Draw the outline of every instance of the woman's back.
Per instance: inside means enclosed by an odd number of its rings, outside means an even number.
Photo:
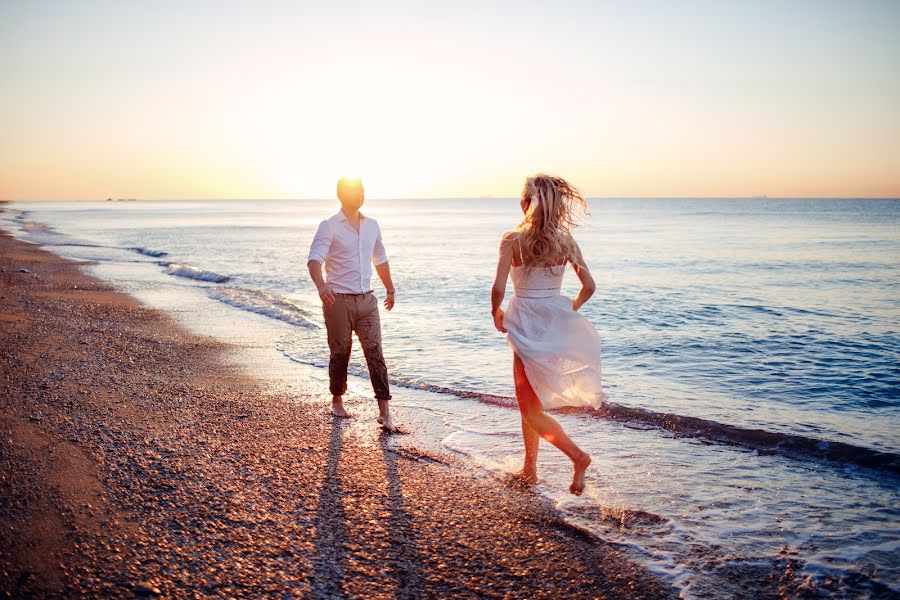
[[[568,244],[564,243],[557,244],[552,248],[545,249],[538,247],[527,248],[527,234],[519,231],[514,231],[506,234],[512,249],[512,267],[524,267],[529,269],[537,267],[548,267],[564,269],[566,264],[570,261],[568,254]],[[571,245],[576,246],[570,235],[565,235],[567,241],[571,241]]]
[[[563,278],[566,266],[562,265],[550,267],[535,267],[529,268],[523,265],[513,266],[510,270],[510,277],[513,284],[516,297],[524,298],[550,297],[560,293]]]

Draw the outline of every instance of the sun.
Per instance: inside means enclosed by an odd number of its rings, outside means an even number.
[[[412,80],[405,72],[380,63],[369,66],[336,61],[271,80],[242,96],[242,109],[229,111],[227,134],[231,149],[256,181],[265,182],[263,187],[279,197],[333,198],[335,184],[342,175],[361,177],[373,198],[421,197],[458,188],[470,174],[466,166],[479,139],[465,132],[488,130],[492,121],[484,110],[475,110],[462,91],[424,69]],[[369,94],[363,102],[356,96],[320,92],[343,89],[350,65],[359,89],[376,90],[391,80],[393,94]],[[453,110],[437,111],[432,98],[439,93],[442,103],[453,106]]]

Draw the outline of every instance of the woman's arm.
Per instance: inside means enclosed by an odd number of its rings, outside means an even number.
[[[494,283],[491,292],[491,302],[492,306],[491,311],[496,329],[506,334],[506,330],[503,326],[503,320],[504,312],[501,307],[502,302],[504,298],[508,277],[512,262],[512,245],[513,243],[509,234],[504,234],[500,243],[499,256]]]
[[[580,249],[576,243],[576,254],[575,259],[572,263],[574,270],[582,285],[581,289],[573,301],[573,310],[577,311],[591,298],[596,289],[596,285],[592,276],[585,262]]]

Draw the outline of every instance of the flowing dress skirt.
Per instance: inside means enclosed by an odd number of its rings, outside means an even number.
[[[559,294],[547,297],[535,298],[512,296],[504,316],[504,325],[507,330],[507,339],[514,352],[523,362],[528,379],[542,405],[546,409],[568,406],[577,407],[599,407],[607,400],[601,384],[601,352],[599,335],[589,321],[572,307],[572,300]]]

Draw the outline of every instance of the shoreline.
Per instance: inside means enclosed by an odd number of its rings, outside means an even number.
[[[365,444],[347,434],[344,421],[327,418],[327,397],[307,389],[307,402],[274,393],[224,360],[229,345],[187,333],[168,316],[148,308],[80,270],[78,264],[0,232],[0,360],[2,364],[0,420],[4,442],[0,450],[0,546],[8,549],[0,559],[0,592],[7,596],[76,597],[84,596],[131,597],[138,593],[167,596],[392,597],[436,596],[661,598],[676,592],[613,547],[566,524],[544,499],[493,478],[477,477],[460,466],[386,444]]]

